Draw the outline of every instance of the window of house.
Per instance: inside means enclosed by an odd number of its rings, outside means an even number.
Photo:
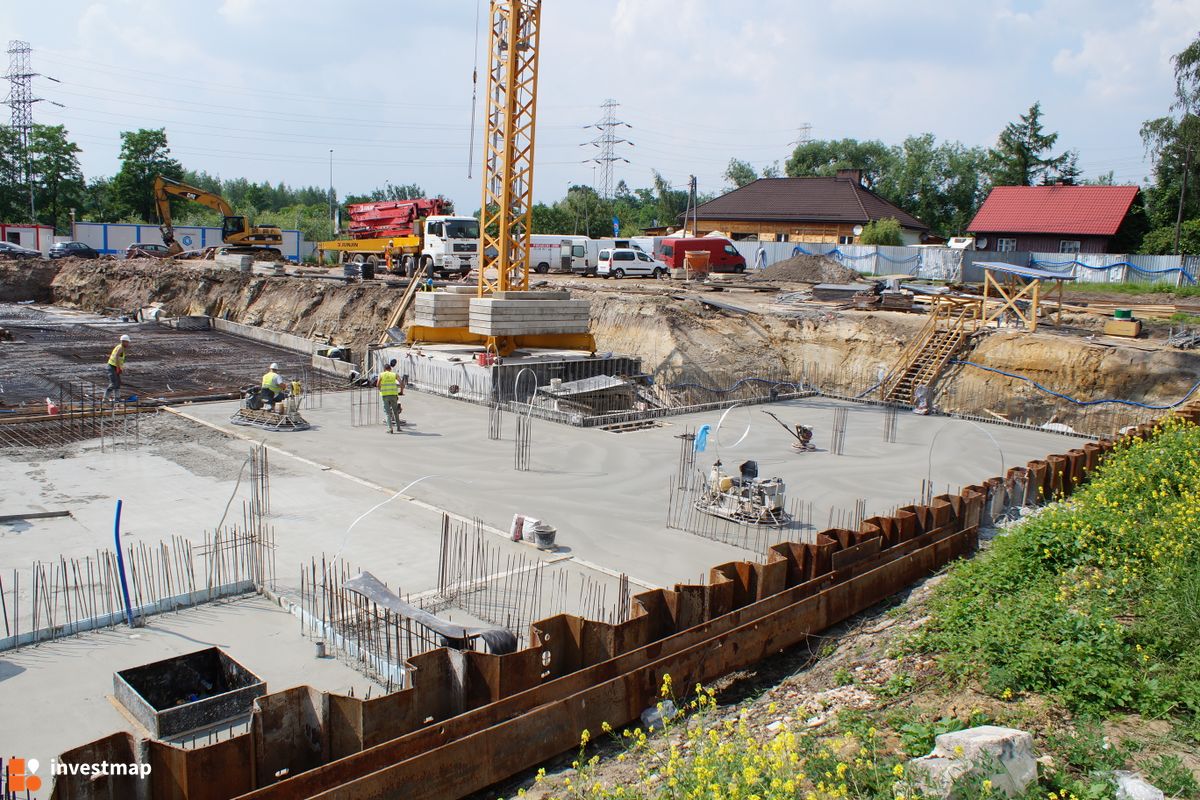
[[[1016,250],[1017,240],[1014,238],[997,238],[996,252],[1015,252]]]
[[[854,243],[854,236],[838,236],[838,244],[848,245]]]
[[[6,232],[6,240],[10,243],[20,245],[20,232]]]
[[[1059,250],[1060,253],[1066,253],[1075,254],[1080,252],[1081,246],[1081,242],[1078,240],[1061,240]]]

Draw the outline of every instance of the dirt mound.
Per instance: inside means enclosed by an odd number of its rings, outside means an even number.
[[[775,282],[829,283],[847,283],[857,281],[860,276],[853,270],[843,266],[835,260],[827,256],[809,255],[798,255],[791,258],[775,263],[751,277],[750,280]]]
[[[18,302],[31,300],[39,302],[49,302],[51,298],[51,283],[60,269],[58,263],[36,258],[0,260],[0,301]]]
[[[145,259],[118,261],[61,259],[61,269],[52,285],[54,303],[104,313],[116,310],[131,312],[146,306],[160,305],[169,316],[201,314],[321,340],[331,339],[360,353],[378,338],[401,291],[385,285],[345,284],[296,278],[255,276],[217,267],[211,262],[194,262],[186,266],[169,260]]]

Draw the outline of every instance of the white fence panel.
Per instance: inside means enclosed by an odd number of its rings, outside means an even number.
[[[842,245],[811,243],[736,241],[733,246],[744,256],[751,271],[760,266],[756,258],[760,248],[765,254],[765,267],[798,254],[826,255],[865,275],[906,274],[925,279],[951,281],[982,282],[984,271],[975,264],[984,261],[1036,267],[1072,277],[1082,283],[1161,283],[1175,285],[1195,285],[1200,267],[1200,257],[1109,254],[1071,254],[1024,252],[966,251],[937,247]]]

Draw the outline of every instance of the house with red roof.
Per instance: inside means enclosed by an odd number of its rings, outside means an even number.
[[[1110,252],[1109,246],[1130,217],[1139,190],[1138,186],[1064,185],[1044,186],[999,186],[993,188],[968,227],[979,249],[1003,252],[1100,253]]]

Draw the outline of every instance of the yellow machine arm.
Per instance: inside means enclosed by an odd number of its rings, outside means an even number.
[[[282,233],[277,226],[248,227],[245,217],[234,214],[233,208],[219,195],[169,178],[160,174],[156,178],[154,184],[154,195],[157,212],[161,223],[162,238],[172,253],[182,252],[182,248],[175,242],[170,207],[170,197],[177,197],[192,201],[215,210],[223,216],[222,230],[223,242],[230,245],[252,247],[256,250],[282,245]]]

